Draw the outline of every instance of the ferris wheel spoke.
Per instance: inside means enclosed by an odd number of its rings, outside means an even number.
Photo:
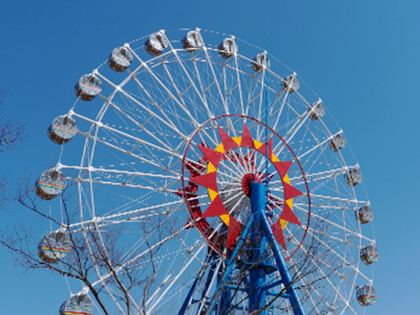
[[[314,173],[305,173],[305,175],[289,178],[290,181],[293,186],[301,185],[305,183],[304,181],[298,181],[305,177],[307,181],[308,182],[312,182],[319,181],[336,177],[336,176],[343,175],[347,173],[349,169],[356,167],[357,166],[350,167],[346,166],[341,168],[333,169],[327,171]],[[272,184],[281,184],[281,181],[273,181]]]
[[[231,156],[227,155],[225,155],[226,161],[228,161],[230,162],[228,166],[227,163],[223,163],[223,167],[225,168],[233,174],[243,174],[247,171],[242,164],[243,163],[236,163],[233,161]],[[242,158],[242,162],[244,162],[244,158]],[[241,158],[241,153],[240,156]]]
[[[150,312],[152,312],[157,305],[167,293],[168,291],[173,285],[181,276],[189,266],[196,258],[196,257],[202,250],[205,246],[207,244],[203,244],[189,260],[184,266],[181,270],[178,275],[171,279],[170,283],[168,286],[160,296],[160,297],[155,300],[148,310]],[[146,302],[146,306],[152,303],[152,299],[158,291],[158,289],[153,296]],[[160,286],[159,289],[161,288]]]
[[[203,82],[200,71],[199,71],[197,63],[197,60],[194,58],[192,61],[195,73],[200,87],[200,91],[196,90],[197,94],[200,95],[200,99],[201,98],[207,112],[208,117],[212,117],[213,115],[208,105],[208,101],[206,95],[206,90],[203,84]]]
[[[234,189],[237,190],[239,190],[239,188],[242,189],[242,184],[238,182],[233,182],[225,180],[221,180],[219,181],[218,179],[217,183],[221,185],[226,185],[239,187]],[[235,177],[230,177],[233,179],[235,179]],[[225,189],[224,191],[226,191]]]
[[[127,251],[125,255],[122,257],[122,261],[126,262],[132,258],[134,254],[140,250],[141,250],[141,246],[147,245],[148,250],[150,247],[150,243],[146,242],[147,238],[145,236],[144,238],[140,238],[132,247],[131,249]],[[162,236],[161,231],[161,227],[165,226],[165,225],[170,219],[170,214],[161,220],[157,220],[149,223],[153,223],[153,225],[150,229],[150,233],[147,234],[147,237],[154,237],[156,233],[159,240]],[[180,245],[180,248],[187,249],[188,249],[188,245],[186,247],[184,243]],[[154,253],[150,255],[152,261],[154,258]],[[156,250],[157,251],[160,247],[164,245],[165,244],[160,244]],[[174,228],[174,232],[178,230],[173,226]],[[130,266],[136,263],[132,262]],[[170,241],[172,239],[170,239],[166,241]]]
[[[217,89],[218,93],[219,96],[224,108],[224,113],[226,114],[230,114],[226,99],[225,98],[221,89],[219,81],[218,76],[216,76],[215,70],[213,66],[213,64],[210,58],[207,47],[204,47],[203,50],[204,50],[204,54],[211,72],[212,77]],[[231,120],[229,119],[228,119],[229,121]]]
[[[301,160],[303,157],[316,150],[323,147],[325,144],[330,142],[334,137],[340,134],[342,134],[342,131],[340,131],[326,138],[324,141],[320,142],[319,142],[314,146],[308,150],[297,157],[298,160]]]
[[[315,234],[325,238],[329,238],[330,242],[335,242],[336,244],[340,243],[341,244],[345,244],[349,246],[351,246],[358,249],[360,247],[356,244],[354,244],[350,241],[355,240],[360,240],[359,236],[351,235],[354,237],[351,239],[343,239],[327,233],[327,231],[331,230],[331,228],[332,227],[321,230],[314,228],[308,227],[308,233],[315,237]]]
[[[368,281],[372,281],[358,269],[359,268],[354,267],[352,263],[347,260],[341,255],[338,253],[314,233],[313,234],[313,229],[309,229],[308,232],[310,234],[321,244],[325,247],[328,252],[331,253],[340,260],[343,261],[343,266],[347,266],[346,267],[351,269],[356,273],[364,278]],[[327,265],[323,259],[317,256],[317,260],[332,270],[333,269],[332,267]],[[343,279],[347,281],[350,285],[353,285],[353,282],[352,282],[343,275],[340,274],[341,279]],[[349,243],[345,241],[341,240],[335,240],[341,243],[353,245]],[[359,246],[352,245],[356,248]],[[327,236],[328,235],[324,235],[320,234],[323,236]],[[328,237],[332,238],[329,234]],[[335,269],[334,272],[338,272]]]
[[[143,104],[128,93],[124,90],[122,88],[119,92],[134,103],[150,114],[150,116],[157,120],[161,123],[169,128],[178,134],[181,138],[185,140],[186,136],[180,131],[170,119],[166,120],[162,118],[158,114],[154,112],[147,106]],[[165,115],[164,116],[166,119]]]
[[[310,293],[314,291],[314,295],[328,308],[331,309],[331,306],[323,296],[317,289],[310,281],[306,279],[302,279],[304,288],[303,290],[306,292],[307,299],[309,299],[313,307],[313,308],[316,312],[316,314],[321,314],[318,303],[314,300],[313,294]],[[312,281],[316,283],[316,280]],[[295,272],[297,272],[296,269]]]
[[[208,118],[212,117],[210,110],[209,110],[207,102],[205,98],[205,94],[203,92],[202,84],[200,78],[199,81],[201,88],[201,93],[195,83],[192,79],[184,64],[184,63],[180,58],[178,53],[176,49],[174,49],[170,41],[169,40],[169,45],[173,54],[174,54],[177,60],[179,65],[182,69],[184,74],[187,78],[190,83],[190,86],[193,87],[193,88],[196,93],[196,94],[202,102],[206,109],[207,114]],[[196,66],[195,60],[193,60],[194,67],[196,71],[196,72],[198,76],[198,70]]]
[[[124,302],[125,304],[128,303],[131,305],[133,305],[135,309],[139,312],[141,312],[141,308],[139,306],[136,301],[130,293],[130,290],[126,288],[126,287],[120,280],[118,276],[118,275],[113,273],[112,277],[116,280],[125,297],[126,300]],[[126,314],[126,313],[114,297],[114,302],[118,304],[121,314]],[[105,289],[107,290],[108,294],[112,293],[111,291],[108,285],[107,285]],[[110,265],[109,267],[112,273],[115,269]],[[123,298],[118,293],[117,297],[121,300],[123,300]],[[117,295],[113,292],[112,295]]]
[[[156,205],[119,213],[101,216],[96,217],[91,220],[88,220],[76,223],[70,224],[67,228],[73,232],[73,233],[78,231],[76,230],[73,231],[74,228],[82,226],[89,225],[95,222],[97,223],[98,227],[102,227],[107,226],[114,224],[120,224],[126,222],[135,220],[140,218],[139,215],[142,214],[146,217],[153,215],[162,215],[169,211],[170,213],[176,211],[184,210],[184,208],[180,209],[176,208],[183,205],[183,199],[177,201],[164,203]],[[150,212],[153,210],[159,210],[160,208],[161,212]],[[197,197],[197,199],[201,197]]]
[[[234,62],[235,66],[231,66],[225,61],[222,68],[223,74],[224,96],[227,104],[231,106],[230,112],[236,113],[239,111],[238,107],[244,106],[241,102],[238,106],[236,94],[240,94],[240,98],[239,103],[242,99],[242,89],[240,89],[240,81],[237,81],[238,71],[237,64],[238,63]],[[236,137],[238,136],[238,132],[236,128],[234,128],[234,124],[229,116],[224,117],[227,121],[228,130],[233,132],[233,136]],[[231,77],[228,78],[228,75],[230,72],[234,72]],[[228,83],[228,79],[231,84]]]
[[[298,132],[305,124],[307,120],[310,116],[308,115],[313,112],[315,107],[310,110],[311,111],[306,111],[302,114],[301,115],[297,114],[298,118],[294,125],[290,128],[284,137],[283,137],[286,142],[286,143],[290,143]],[[272,150],[277,152],[275,153],[279,155],[282,153],[282,152],[286,147],[287,146],[279,142],[275,148]]]
[[[159,104],[155,100],[150,93],[140,81],[137,77],[133,76],[133,82],[135,82],[140,89],[140,90],[144,92],[152,104],[158,109],[160,114],[168,121],[173,128],[177,129],[174,123],[165,112],[164,106],[167,101],[171,99],[170,98],[169,96],[163,103]],[[148,129],[143,127],[145,127],[145,123],[140,126],[145,130],[147,130]],[[151,115],[150,117],[155,117]],[[148,121],[147,119],[146,124]]]
[[[264,120],[263,119],[263,115],[265,116],[265,113],[263,114],[263,105],[264,93],[264,89],[266,85],[265,80],[262,78],[265,78],[266,71],[266,67],[263,67],[261,77],[260,84],[261,82],[259,95],[258,114],[257,119],[260,121]],[[265,129],[261,127],[263,126],[258,125],[257,132],[257,137],[261,139],[263,138],[262,134],[264,130]]]
[[[368,202],[364,201],[363,201],[355,199],[351,199],[339,197],[328,196],[316,194],[312,194],[312,192],[310,195],[311,199],[324,199],[327,201],[337,201],[350,203],[359,204],[364,204]]]
[[[249,112],[253,109],[251,105],[259,96],[258,94],[253,97],[252,92],[254,91],[253,88],[254,82],[255,84],[255,85],[254,89],[257,85],[258,81],[252,76],[250,80],[248,90],[249,90],[248,95],[247,102],[245,108],[245,115],[248,116],[252,116],[252,113]]]
[[[137,121],[133,118],[133,114],[129,115],[113,102],[110,102],[110,105],[119,112],[132,122],[144,132],[146,133],[161,145],[167,149],[169,151],[173,151],[173,149],[170,145],[170,143],[167,139],[165,136],[166,142],[163,141],[152,132],[147,127],[146,129],[145,124],[147,124],[148,120],[147,120],[142,124]],[[146,141],[143,140],[141,141],[136,140],[139,139],[135,137],[119,131],[115,129],[105,125],[101,124],[101,127],[109,130],[116,133],[120,133],[122,135],[126,137],[132,138],[132,139],[137,141],[139,145],[140,144]],[[165,135],[165,134],[162,130],[160,133],[161,135]],[[172,121],[166,116],[164,117],[168,119],[168,121]]]
[[[218,94],[215,95],[211,93],[211,87],[216,86],[216,82],[211,73],[212,72],[205,68],[208,64],[206,59],[194,58],[194,66],[196,70],[196,74],[198,79],[199,80],[203,95],[207,102],[207,105],[213,105],[213,112],[210,110],[211,115],[214,116],[217,111],[216,110],[217,105],[219,102]]]
[[[127,171],[112,169],[107,169],[91,167],[68,166],[60,164],[60,168],[66,169],[85,170],[88,176],[86,177],[82,175],[76,179],[69,177],[67,178],[69,179],[82,182],[88,182],[106,184],[112,183],[106,180],[110,180],[114,175],[114,180],[113,184],[117,185],[147,189],[163,191],[171,191],[170,188],[174,184],[180,180],[180,176],[166,175],[162,173],[157,174],[153,173],[148,173]],[[149,183],[153,183],[155,186],[145,186],[135,182],[136,178]],[[160,180],[169,178],[172,182],[162,185]],[[91,176],[96,173],[96,178]],[[164,186],[164,190],[158,188]]]
[[[307,275],[302,273],[301,271],[293,261],[293,256],[290,263],[291,267],[296,274],[299,280],[299,281],[302,285],[297,288],[300,290],[304,290],[305,294],[309,299],[314,308],[317,312],[316,314],[321,314],[318,307],[319,303],[315,302],[313,298],[313,292],[315,292],[315,295],[331,310],[331,306],[327,301],[322,294],[318,292],[318,291],[314,285],[316,282],[320,280],[321,279],[308,279]],[[288,256],[291,253],[287,253]]]
[[[302,259],[295,259],[295,257],[291,255],[290,250],[285,249],[285,255],[290,257],[288,261],[289,266],[288,270],[295,272],[294,278],[292,280],[294,283],[294,287],[305,294],[303,297],[299,293],[299,297],[302,304],[304,304],[305,299],[309,298],[313,302],[312,294],[314,291],[316,296],[318,294],[316,289],[313,285],[317,282],[313,278],[309,279],[308,276],[310,273],[299,267],[300,261]],[[286,303],[288,307],[288,314],[293,315],[291,312],[291,303]],[[281,278],[280,272],[276,271],[276,277]],[[308,308],[303,305],[305,310],[308,312]],[[316,305],[320,305],[317,302],[314,306],[316,309]],[[324,302],[328,305],[326,301]],[[311,290],[308,289],[311,288]]]
[[[329,278],[329,275],[325,274],[324,270],[319,266],[315,260],[315,259],[326,266],[330,271],[331,272],[335,273],[335,270],[327,265],[323,260],[323,259],[319,258],[315,255],[311,255],[309,251],[302,244],[301,248],[305,253],[312,264],[319,272],[325,281],[328,283],[330,287],[343,302],[344,303],[348,303],[348,301],[340,292],[336,287],[331,281]],[[349,308],[355,314],[353,315],[357,315],[357,313],[355,313],[353,309]],[[345,277],[344,275],[338,274],[340,278],[341,277]],[[351,285],[354,285],[351,283],[350,281]]]
[[[104,132],[107,137],[99,137],[95,135],[96,138],[103,138],[101,144],[106,144],[108,147],[111,141],[112,142],[116,143],[115,146],[118,146],[120,149],[125,150],[127,155],[131,155],[135,151],[145,154],[149,156],[149,160],[153,160],[157,163],[161,164],[159,157],[153,152],[155,148],[142,144],[139,142],[136,144],[129,143],[127,139],[117,136],[119,135],[114,135],[105,130]],[[141,149],[142,149],[148,152],[142,152]],[[118,157],[118,160],[122,161],[122,159]],[[111,154],[114,156],[116,154]],[[123,162],[122,164],[127,164]],[[160,150],[156,150],[157,152]]]
[[[311,207],[314,208],[323,209],[348,210],[353,211],[357,210],[358,205],[366,202],[358,200],[353,200],[345,198],[322,196],[326,198],[320,198],[312,197],[312,194],[310,194],[311,198]],[[308,203],[303,203],[304,199],[301,197],[302,200],[298,200],[294,204],[298,206],[308,206]],[[309,194],[305,193],[305,194],[301,196],[307,196]]]
[[[175,96],[164,83],[160,80],[158,76],[147,63],[146,63],[133,51],[132,50],[133,55],[137,58],[142,65],[153,78],[157,83],[168,95],[182,110],[191,120],[195,127],[198,128],[199,124],[191,114],[190,112],[181,101],[177,98]],[[165,64],[163,61],[162,65],[165,66]]]
[[[207,297],[210,297],[210,291],[211,291],[218,276],[218,272],[214,272],[212,277],[211,278],[208,286],[206,291],[202,293],[202,299],[199,303],[199,308],[197,314],[201,314],[203,311],[204,306],[209,298]],[[217,263],[217,264],[214,270],[219,270],[221,263],[222,265],[223,259],[219,258],[213,261],[213,263]]]
[[[127,171],[115,169],[113,169],[97,168],[92,166],[90,167],[71,166],[60,164],[60,168],[65,169],[69,169],[84,170],[88,172],[95,173],[95,172],[100,173],[104,173],[117,174],[131,176],[132,178],[140,176],[148,177],[153,178],[161,178],[166,179],[179,180],[180,179],[180,175],[175,176],[162,174],[150,173]],[[132,179],[128,180],[131,181]]]
[[[283,95],[283,98],[282,103],[278,112],[276,121],[272,128],[275,130],[277,129],[278,122],[283,112],[285,105],[289,105],[287,106],[293,110],[297,116],[299,116],[298,113],[296,113],[294,108],[287,103],[287,98],[289,97],[290,93],[289,94],[291,85],[289,84],[286,90]],[[293,75],[293,79],[295,78],[296,74],[294,71]],[[283,81],[285,80],[281,78],[276,75],[281,81]]]
[[[282,94],[274,92],[273,94],[275,95],[275,99],[271,106],[269,114],[269,118],[275,119],[274,123],[271,124],[273,130],[278,130],[277,127],[281,116],[285,105],[286,103],[284,100],[285,95],[284,97]],[[281,103],[280,107],[276,108],[276,104],[281,102]]]
[[[100,284],[105,289],[120,311],[124,314],[124,312],[122,308],[112,292],[105,282],[106,279],[100,279],[102,278],[102,274],[98,266],[95,262],[96,261],[95,256],[93,252],[92,245],[90,240],[86,233],[87,232],[82,232],[83,236],[86,242],[88,253],[92,259],[94,266],[95,271],[99,279],[96,284],[95,286],[99,285]]]
[[[146,158],[135,154],[120,147],[103,140],[97,137],[94,137],[88,134],[82,133],[84,132],[78,132],[80,133],[86,137],[86,138],[91,139],[102,144],[115,150],[121,152],[141,161],[143,163],[145,163],[153,166],[164,171],[168,171],[174,173],[174,171],[169,169],[166,167],[153,161],[149,158]]]
[[[231,214],[235,212],[236,208],[240,205],[245,198],[245,197],[243,194],[238,200],[232,207],[232,208],[229,209],[229,213]],[[237,195],[236,197],[238,197]]]
[[[194,121],[196,128],[198,124],[197,119],[199,117],[193,117],[193,116],[190,112],[186,110],[187,106],[185,103],[184,98],[185,93],[192,87],[196,87],[195,86],[194,84],[190,82],[190,86],[188,87],[183,91],[182,92],[176,83],[169,69],[168,65],[164,62],[162,62],[162,66],[165,71],[166,75],[168,76],[170,85],[174,88],[178,97],[178,101],[182,106],[182,107],[187,114],[190,119]]]
[[[334,210],[343,210],[354,211],[355,209],[354,207],[336,206],[330,206],[317,204],[311,203],[311,208],[313,208],[322,209],[327,211]],[[306,207],[309,205],[302,203],[294,203],[295,206]]]
[[[229,198],[224,201],[225,204],[227,204],[232,201],[240,197],[240,200],[237,201],[238,204],[245,196],[242,193],[242,188],[238,188],[236,189],[232,189],[224,190],[223,193],[236,192],[238,193],[234,194]],[[234,209],[230,209],[228,210],[232,210]],[[233,207],[236,207],[236,203],[235,206]]]
[[[352,308],[348,302],[348,298],[347,300],[344,296],[340,296],[334,300],[334,307],[330,304],[329,304],[322,298],[325,302],[328,307],[329,311],[333,313],[339,315],[338,311],[343,308],[343,311],[339,313],[341,314],[347,309],[348,309],[354,313],[352,314],[357,314],[353,308]],[[332,288],[333,293],[335,293],[339,291],[332,283],[329,283],[331,288]],[[319,279],[316,280],[321,280],[328,276],[324,274],[317,278]],[[337,299],[341,299],[342,304],[337,305]],[[342,275],[338,274],[337,276],[339,277]],[[315,287],[315,291],[318,292],[318,291]],[[316,267],[319,268],[319,267],[320,266]]]
[[[316,218],[325,223],[340,229],[347,233],[348,233],[355,236],[356,237],[363,239],[370,242],[374,242],[372,240],[355,231],[350,230],[344,226],[343,226],[332,221],[324,217],[312,212],[310,216]],[[305,209],[295,204],[294,205],[295,207],[302,211],[307,213],[308,211]]]
[[[243,95],[241,81],[239,69],[238,62],[238,57],[235,53],[234,58],[235,67],[237,86],[238,84],[239,94],[240,112],[243,113],[245,112],[244,105]]]
[[[157,187],[147,186],[135,184],[117,183],[109,181],[105,181],[89,179],[66,177],[67,180],[71,180],[76,182],[85,183],[98,184],[105,185],[118,186],[135,188],[154,191],[165,192],[163,193],[170,192],[175,194],[178,193],[178,190],[170,189],[164,186],[162,187]]]
[[[150,114],[150,116],[156,119],[165,125],[183,136],[183,135],[175,126],[162,110],[160,110],[160,114],[164,116],[167,120],[164,119],[154,112],[147,106],[136,99],[126,91],[119,86],[117,86],[100,73],[97,73],[99,77],[100,77],[109,83],[115,90],[112,96],[117,92],[119,92],[131,101]],[[108,103],[112,105],[112,98],[105,98],[106,103],[109,104]],[[157,108],[161,109],[161,105]]]
[[[180,229],[177,230],[170,235],[152,245],[141,253],[137,255],[123,264],[122,264],[113,270],[118,273],[119,272],[124,268],[128,266],[140,258],[149,253],[156,248],[160,246],[175,237],[181,232],[187,228],[186,226],[185,226]],[[92,284],[93,287],[97,286],[100,283],[112,276],[112,273],[108,273],[103,275],[97,281]]]

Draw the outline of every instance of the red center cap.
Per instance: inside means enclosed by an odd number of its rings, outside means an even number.
[[[242,189],[245,195],[250,198],[251,196],[251,186],[252,182],[261,182],[259,177],[254,174],[250,173],[248,173],[244,175],[241,182]]]

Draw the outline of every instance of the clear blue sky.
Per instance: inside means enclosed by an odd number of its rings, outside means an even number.
[[[420,308],[418,284],[420,280],[418,265],[420,254],[418,223],[420,219],[418,197],[420,193],[419,151],[420,47],[420,2],[415,0],[395,2],[374,0],[345,2],[329,0],[311,1],[218,1],[108,1],[45,1],[40,2],[27,1],[19,2],[7,1],[1,4],[0,89],[11,89],[0,115],[28,124],[28,136],[18,149],[0,154],[1,167],[0,174],[9,174],[9,183],[13,186],[22,173],[30,171],[37,175],[47,168],[58,155],[58,150],[46,136],[46,130],[54,117],[68,111],[74,98],[73,86],[80,76],[104,61],[114,47],[158,30],[199,27],[233,34],[258,46],[265,47],[267,22],[268,24],[270,53],[297,72],[322,99],[345,133],[362,168],[366,184],[375,213],[375,233],[381,258],[375,267],[375,286],[378,296],[377,303],[367,309],[367,314],[418,314]],[[55,314],[60,304],[69,296],[64,280],[45,272],[26,272],[13,266],[10,255],[1,247],[0,294],[3,314]],[[0,213],[2,230],[9,222],[31,224],[33,218],[21,207],[13,204],[6,213]]]

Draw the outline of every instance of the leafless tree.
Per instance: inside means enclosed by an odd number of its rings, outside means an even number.
[[[18,143],[22,141],[25,135],[26,131],[26,125],[19,122],[14,122],[6,120],[5,117],[0,115],[0,152],[7,151],[15,148]],[[0,211],[5,210],[7,205],[10,203],[11,197],[10,192],[8,188],[7,175],[3,174],[4,175],[0,175]],[[5,99],[9,92],[9,90],[0,90],[0,112],[5,102]]]
[[[65,194],[61,196],[64,218],[63,222],[59,222],[47,213],[38,208],[39,198],[35,194],[30,176],[24,176],[19,185],[16,197],[16,201],[28,210],[46,219],[69,236],[71,250],[65,258],[54,261],[47,261],[39,256],[37,252],[36,235],[26,227],[21,225],[0,233],[0,244],[10,250],[16,265],[21,266],[27,270],[40,269],[49,270],[60,275],[80,280],[89,290],[100,308],[104,314],[111,314],[104,300],[103,296],[111,293],[105,288],[111,288],[113,296],[125,305],[125,313],[129,315],[133,314],[134,305],[129,291],[136,286],[149,286],[155,275],[141,275],[139,270],[128,267],[123,263],[121,250],[117,245],[121,232],[115,228],[108,229],[99,233],[99,227],[93,222],[77,230],[70,229],[70,223],[74,218],[75,212],[70,211],[66,201]],[[102,285],[95,286],[91,279],[95,279],[94,274],[98,267],[109,276],[102,280]],[[154,251],[150,251],[152,261]]]
[[[4,116],[0,116],[0,153],[9,150],[14,149],[18,143],[19,143],[23,140],[26,130],[26,125],[19,122],[15,122],[6,120]],[[0,90],[0,111],[2,106],[3,106],[5,102],[5,98],[8,94],[10,90]]]

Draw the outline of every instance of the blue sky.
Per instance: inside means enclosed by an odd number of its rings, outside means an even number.
[[[0,7],[2,14],[0,22],[2,48],[1,52],[0,89],[11,89],[0,115],[28,124],[28,136],[18,149],[0,154],[1,166],[0,174],[9,174],[9,183],[13,186],[22,173],[30,171],[37,175],[48,167],[60,152],[46,136],[46,130],[54,117],[67,111],[74,101],[73,86],[80,76],[104,61],[114,47],[160,29],[199,28],[230,33],[261,47],[265,47],[267,23],[269,32],[269,52],[298,73],[322,99],[344,132],[362,168],[366,186],[375,212],[375,233],[381,258],[375,267],[375,286],[379,302],[367,309],[367,314],[414,314],[420,306],[418,300],[420,275],[417,262],[420,257],[418,224],[420,217],[418,209],[419,183],[419,118],[420,24],[420,2],[414,0],[397,2],[357,0],[345,3],[331,0],[290,2],[282,1],[262,1],[258,4],[254,1],[131,1],[120,2],[102,1],[48,1],[3,2]],[[13,266],[10,255],[0,248],[2,311],[21,315],[31,310],[35,314],[57,312],[60,304],[69,294],[64,280],[45,272],[26,272]],[[7,213],[0,213],[2,230],[9,223],[38,224],[25,210],[16,205],[11,205]]]

